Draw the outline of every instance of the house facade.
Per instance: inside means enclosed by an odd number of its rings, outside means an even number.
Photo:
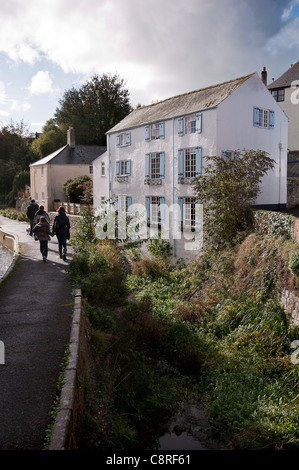
[[[62,188],[63,184],[69,179],[84,175],[90,175],[92,180],[93,166],[93,161],[100,155],[106,151],[106,147],[96,146],[76,145],[75,140],[75,134],[74,129],[70,127],[67,133],[67,144],[53,153],[37,161],[30,165],[30,190],[32,199],[35,199],[38,204],[44,206],[46,211],[53,210],[55,200],[63,202],[66,198]]]
[[[287,140],[288,120],[257,74],[253,74],[206,88],[174,97],[148,106],[137,108],[107,133],[107,153],[94,161],[94,206],[98,207],[106,199],[114,199],[118,210],[129,211],[133,216],[144,208],[145,218],[147,222],[147,237],[155,236],[157,229],[162,229],[162,238],[168,239],[172,246],[174,257],[190,257],[201,248],[201,225],[203,205],[196,200],[191,183],[194,178],[203,174],[205,167],[205,156],[223,155],[227,152],[246,149],[265,150],[276,162],[274,170],[262,179],[262,191],[255,203],[258,206],[276,208],[286,206]],[[105,167],[105,175],[101,174]]]

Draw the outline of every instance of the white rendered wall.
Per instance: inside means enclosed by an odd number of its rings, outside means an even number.
[[[221,155],[221,150],[239,150],[250,149],[266,151],[276,162],[275,169],[263,177],[261,185],[262,191],[255,202],[256,205],[265,205],[286,204],[287,194],[286,188],[287,178],[287,152],[288,144],[287,140],[288,128],[288,119],[278,105],[256,73],[245,82],[218,106],[217,129],[217,149],[218,155]],[[275,111],[275,116],[274,129],[264,129],[253,126],[253,110],[254,106],[262,108],[270,109]]]

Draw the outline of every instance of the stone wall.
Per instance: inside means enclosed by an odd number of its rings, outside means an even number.
[[[288,177],[287,180],[287,208],[290,209],[299,206],[299,178],[295,177]]]
[[[283,290],[280,297],[279,302],[280,300],[280,304],[285,311],[286,313],[290,315],[290,323],[294,324],[299,326],[299,298],[294,292],[287,290]]]

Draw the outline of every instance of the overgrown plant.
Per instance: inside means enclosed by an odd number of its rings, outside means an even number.
[[[206,243],[211,244],[216,247],[226,242],[232,242],[235,238],[237,232],[245,230],[249,224],[249,216],[252,204],[261,190],[260,186],[261,178],[270,170],[274,168],[274,160],[269,157],[264,151],[245,150],[243,151],[235,151],[233,155],[229,154],[224,158],[216,156],[205,157],[207,164],[204,170],[204,174],[196,179],[194,183],[194,191],[198,199],[203,203],[204,235]]]

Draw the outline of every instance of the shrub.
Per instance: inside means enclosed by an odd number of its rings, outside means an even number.
[[[289,267],[292,273],[298,276],[299,276],[299,250],[294,251],[296,252],[291,253],[289,260]]]

